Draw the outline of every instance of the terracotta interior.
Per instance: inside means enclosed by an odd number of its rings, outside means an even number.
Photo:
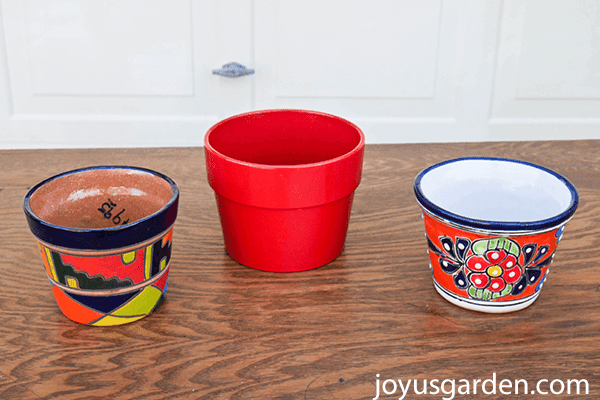
[[[343,120],[325,115],[290,111],[282,111],[259,114],[252,114],[228,120],[217,126],[210,132],[208,140],[210,145],[221,154],[242,161],[260,164],[273,165],[295,165],[315,163],[339,157],[351,151],[359,145],[361,138],[357,128]]]
[[[56,178],[37,189],[30,198],[30,205],[33,213],[43,220],[53,224],[66,227],[95,229],[113,227],[129,224],[155,213],[168,203],[173,194],[172,188],[168,182],[159,177],[147,172],[136,170],[120,168],[116,169],[98,169],[75,173]]]

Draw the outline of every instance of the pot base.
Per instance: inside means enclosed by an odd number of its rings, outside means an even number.
[[[459,297],[443,288],[433,279],[434,286],[437,292],[445,299],[456,306],[475,311],[490,313],[506,313],[520,310],[525,308],[532,304],[539,296],[539,291],[526,298],[510,301],[496,301],[492,302],[488,301],[483,301]]]
[[[255,264],[251,265],[245,264],[234,257],[226,248],[225,250],[230,257],[239,264],[245,267],[251,268],[259,271],[268,272],[284,273],[301,272],[320,268],[336,260],[341,254],[343,250],[334,257],[328,261],[322,262],[318,262],[313,264],[297,265],[291,265],[287,264],[280,266],[265,266],[262,264]]]

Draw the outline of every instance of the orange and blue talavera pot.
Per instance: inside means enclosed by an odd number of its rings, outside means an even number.
[[[145,168],[113,166],[100,166],[66,172],[52,177],[32,187],[25,196],[23,206],[29,226],[36,239],[55,299],[64,315],[75,322],[97,326],[121,325],[138,320],[148,315],[161,305],[166,294],[171,255],[173,226],[177,215],[179,192],[176,182],[162,174]]]
[[[415,180],[414,189],[417,200],[422,209],[434,286],[440,295],[453,304],[469,309],[486,312],[506,312],[519,310],[528,306],[536,300],[544,283],[566,223],[573,215],[578,205],[578,191],[568,179],[549,169],[523,161],[495,158],[471,157],[446,161],[432,166],[419,173]]]

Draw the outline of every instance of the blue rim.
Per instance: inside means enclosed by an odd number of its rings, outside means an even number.
[[[94,166],[68,171],[48,178],[29,189],[23,200],[23,207],[30,230],[38,239],[48,244],[66,248],[82,250],[107,250],[131,246],[156,236],[163,232],[173,225],[177,216],[179,190],[175,181],[163,174],[152,170],[139,167],[121,166]],[[99,229],[71,228],[49,223],[36,216],[31,208],[30,203],[31,196],[42,186],[55,179],[76,173],[94,170],[102,170],[105,169],[124,169],[142,171],[156,176],[168,182],[172,190],[172,196],[168,203],[155,213],[142,219],[126,225]]]
[[[416,177],[414,181],[414,192],[418,202],[427,210],[434,215],[463,226],[493,231],[538,231],[556,227],[565,222],[575,213],[579,202],[579,195],[577,190],[573,184],[565,177],[547,168],[527,162],[518,160],[504,158],[482,157],[463,157],[449,160],[433,165],[421,171]],[[424,176],[432,170],[447,164],[465,160],[488,160],[508,162],[526,165],[548,173],[560,180],[568,189],[571,195],[571,201],[568,208],[561,213],[548,219],[526,222],[507,222],[479,220],[466,217],[450,212],[436,205],[426,198],[421,189],[421,181]]]

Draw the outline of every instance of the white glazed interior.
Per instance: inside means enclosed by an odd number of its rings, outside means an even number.
[[[552,174],[529,165],[502,160],[468,159],[444,164],[427,172],[422,178],[420,184],[422,194],[435,205],[458,216],[485,221],[506,222],[532,222],[552,218],[567,210],[571,203],[572,195],[565,183]]]

